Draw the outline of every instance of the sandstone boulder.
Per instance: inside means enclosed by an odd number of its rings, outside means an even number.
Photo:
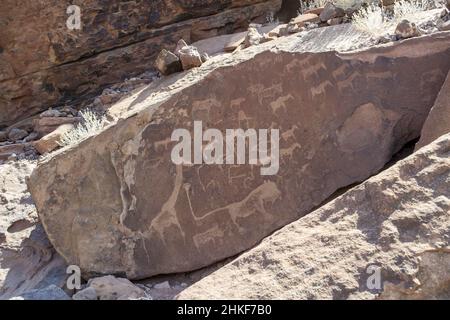
[[[74,128],[74,124],[64,124],[60,126],[56,129],[56,130],[46,135],[37,141],[33,143],[33,145],[37,151],[41,154],[49,153],[50,152],[60,147],[60,140],[64,133],[68,132]]]
[[[156,59],[155,64],[156,69],[164,75],[168,75],[174,73],[182,71],[182,65],[180,59],[173,53],[165,49],[163,49],[160,53]]]
[[[422,147],[430,143],[436,139],[440,136],[450,131],[450,73],[449,73],[445,82],[441,89],[433,106],[428,116],[422,129],[421,135],[420,139],[415,148],[417,150]]]
[[[248,29],[247,35],[246,35],[244,43],[245,43],[245,47],[249,47],[251,46],[258,45],[261,41],[263,38],[263,34],[262,34],[259,29],[261,27],[256,25],[251,25]]]
[[[14,128],[9,131],[8,136],[9,140],[16,142],[17,141],[21,140],[27,136],[28,136],[28,132],[22,129]]]
[[[333,18],[343,17],[345,15],[345,11],[331,2],[327,2],[327,3],[324,7],[319,16],[321,21],[325,22]]]
[[[413,37],[420,35],[419,31],[416,25],[408,20],[405,19],[398,23],[398,24],[395,30],[395,34],[400,38],[405,39]]]
[[[113,276],[105,276],[103,277],[96,278],[89,280],[88,284],[88,288],[91,288],[95,290],[98,300],[123,300],[145,298],[145,291],[132,283],[127,279],[121,278],[117,278]],[[86,292],[84,288],[84,295],[86,298]],[[92,292],[88,295],[91,296]]]
[[[67,124],[74,125],[82,121],[82,117],[44,117],[42,118],[34,119],[33,122],[35,132],[39,133],[40,137],[46,135],[54,131],[62,125]]]
[[[69,263],[79,265],[86,276],[97,274],[120,274],[134,280],[158,274],[180,272],[197,269],[250,248],[270,233],[308,213],[340,188],[365,179],[380,170],[403,145],[419,136],[421,128],[450,68],[450,33],[435,34],[348,53],[334,51],[342,43],[340,35],[346,34],[348,44],[362,41],[366,36],[355,32],[350,23],[332,27],[315,29],[304,35],[287,37],[239,51],[225,59],[215,56],[195,70],[153,84],[136,96],[129,97],[110,109],[111,114],[116,114],[118,121],[97,135],[84,140],[79,145],[57,151],[36,168],[28,183],[41,220],[53,244]],[[213,128],[222,133],[227,129],[279,129],[279,170],[273,175],[262,175],[260,171],[268,166],[265,157],[257,164],[175,165],[170,158],[176,142],[171,139],[174,129],[184,129],[194,135],[194,121],[201,121],[204,129]],[[276,153],[272,153],[273,165],[276,170]]]
[[[317,14],[311,13],[307,13],[309,14],[303,14],[296,17],[291,20],[291,23],[295,24],[299,27],[304,27],[306,23],[319,23],[320,21],[319,17]]]
[[[177,52],[181,61],[181,64],[183,68],[183,70],[187,70],[191,69],[195,67],[199,67],[203,64],[202,60],[201,55],[196,47],[192,46],[185,46],[180,49]]]
[[[450,239],[447,234],[450,228],[450,133],[374,177],[373,177],[317,210],[278,231],[260,244],[220,269],[181,292],[179,299],[382,299],[448,299],[450,295]]]

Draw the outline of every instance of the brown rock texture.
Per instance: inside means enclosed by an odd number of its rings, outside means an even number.
[[[415,148],[417,150],[422,147],[430,143],[436,139],[440,136],[450,131],[450,73],[449,73],[445,82],[441,89],[435,102],[422,129],[421,135],[420,139]]]
[[[194,0],[160,0],[130,1],[108,0],[39,0],[29,1],[3,0],[0,14],[0,127],[5,126],[49,107],[84,97],[107,86],[148,70],[162,48],[173,49],[180,38],[192,42],[209,37],[245,30],[251,20],[264,20],[268,12],[276,12],[281,6],[281,0]],[[81,30],[69,30],[65,24],[69,16],[66,11],[70,5],[78,5],[81,10]]]
[[[42,226],[38,221],[37,213],[26,185],[25,180],[35,166],[35,162],[25,161],[16,161],[0,165],[0,300],[8,299],[36,289],[43,289],[52,284],[63,288],[66,278],[66,265],[63,259],[58,255],[49,241]]]
[[[450,299],[450,190],[450,134],[447,134],[377,176],[373,177],[317,210],[278,231],[257,246],[183,291],[177,298],[184,299],[391,299]],[[376,271],[380,275],[378,287],[371,277]]]
[[[396,151],[409,141],[418,137],[424,121],[450,68],[450,33],[442,33],[349,53],[340,53],[332,50],[343,42],[339,35],[346,34],[350,43],[359,42],[359,36],[349,24],[313,30],[301,37],[295,35],[239,51],[227,57],[215,57],[189,72],[165,79],[110,108],[121,118],[98,135],[87,139],[76,146],[58,151],[39,165],[29,180],[29,186],[41,219],[52,243],[70,264],[78,264],[86,274],[122,274],[131,279],[143,278],[158,274],[180,272],[197,269],[250,248],[270,233],[306,214],[340,188],[365,179],[380,170]],[[271,176],[260,176],[260,165],[208,165],[176,166],[171,160],[173,129],[185,128],[192,134],[194,120],[203,122],[204,128],[227,129],[278,129],[280,134],[280,164],[278,174]]]

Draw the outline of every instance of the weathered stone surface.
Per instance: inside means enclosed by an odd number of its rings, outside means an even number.
[[[450,31],[450,20],[447,21],[442,23],[438,25],[439,30],[442,31]]]
[[[107,276],[96,278],[89,280],[88,285],[89,288],[93,288],[95,290],[98,300],[123,300],[145,298],[145,291],[132,283],[128,279],[122,278],[117,278],[111,275]]]
[[[450,299],[450,191],[450,133],[435,142],[378,175],[373,177],[317,210],[278,231],[260,244],[210,275],[184,290],[178,297],[182,299],[370,299],[379,297],[383,299]],[[380,275],[380,288],[368,287],[367,283],[377,284],[369,278],[377,268]]]
[[[322,14],[321,13],[324,9],[324,7],[317,7],[319,8],[314,8],[306,10],[304,13],[304,14],[308,14],[310,13],[318,15]]]
[[[24,2],[17,6],[17,0],[3,0],[0,21],[4,22],[0,28],[0,128],[52,106],[85,98],[94,93],[100,93],[105,86],[119,82],[125,77],[135,76],[148,70],[162,48],[173,49],[180,38],[192,42],[209,37],[245,30],[251,20],[261,21],[265,19],[267,13],[277,11],[281,5],[281,0],[197,0],[193,1],[181,0],[148,1],[90,0],[83,1],[61,0],[39,0]],[[82,30],[69,30],[66,26],[67,15],[66,10],[72,3],[81,7]]]
[[[33,145],[37,151],[41,154],[49,153],[50,152],[56,149],[60,146],[60,140],[63,134],[73,129],[75,125],[71,124],[64,124],[60,126],[56,129],[56,130],[46,135],[37,141],[33,143]]]
[[[164,75],[168,75],[174,73],[183,71],[182,70],[182,65],[180,59],[173,53],[165,49],[163,49],[160,53],[156,59],[155,64],[156,69]]]
[[[300,27],[306,26],[304,25],[307,23],[316,23],[320,22],[319,16],[316,16],[318,15],[313,13],[309,13],[307,14],[303,14],[296,17],[291,20],[291,23],[293,23]]]
[[[7,132],[5,131],[0,131],[0,142],[3,142],[7,140],[8,138]]]
[[[96,291],[93,287],[88,287],[82,290],[81,290],[73,295],[72,298],[74,300],[98,300],[98,297]]]
[[[47,287],[42,289],[40,289],[32,290],[28,292],[24,293],[19,296],[14,297],[9,299],[12,300],[70,300],[70,297],[60,288],[54,285],[51,285]]]
[[[180,58],[183,69],[183,70],[187,70],[191,69],[195,67],[199,67],[203,64],[202,63],[201,55],[196,47],[192,46],[185,46],[178,50],[178,54]]]
[[[30,143],[18,143],[16,144],[12,144],[1,146],[0,147],[0,160],[7,160],[10,156],[14,154],[17,155],[25,152],[26,148],[30,146]]]
[[[28,161],[15,161],[0,165],[0,300],[7,299],[35,289],[43,289],[51,285],[63,287],[67,278],[65,262],[55,251],[48,239],[42,226],[38,221],[36,210],[24,180],[29,176],[36,163]]]
[[[251,46],[258,45],[261,41],[263,37],[263,35],[259,30],[260,26],[252,25],[248,28],[248,30],[244,41],[245,47],[249,47]]]
[[[28,136],[28,132],[22,129],[14,128],[10,130],[8,134],[8,138],[12,141],[16,141],[21,140],[27,136]]]
[[[356,33],[350,23],[332,27],[315,29],[302,36],[287,37],[237,52],[227,59],[215,57],[190,72],[151,85],[138,94],[122,101],[109,111],[120,119],[98,135],[85,140],[76,147],[60,150],[40,164],[28,182],[41,219],[55,248],[71,263],[79,265],[85,273],[122,274],[135,279],[162,273],[182,272],[199,268],[252,247],[268,234],[307,213],[340,188],[365,179],[380,170],[397,150],[420,135],[420,130],[450,68],[450,33],[436,34],[349,53],[339,53],[333,50],[342,45],[341,35],[345,34],[349,43],[357,43],[366,36]],[[203,121],[205,128],[228,129],[280,129],[280,169],[275,176],[260,176],[260,165],[211,165],[175,166],[170,159],[173,143],[170,138],[174,128],[184,128],[192,132],[193,120]]]
[[[401,20],[403,21],[399,22],[395,30],[395,34],[399,37],[404,39],[418,36],[420,34],[418,29],[416,25],[413,23],[407,20]]]
[[[328,2],[324,7],[322,11],[319,16],[321,21],[325,22],[333,18],[343,17],[345,14],[344,8],[343,10],[342,8],[335,6],[332,2]]]
[[[433,106],[428,116],[422,129],[421,135],[420,139],[415,148],[417,150],[422,147],[430,143],[442,135],[450,131],[450,73],[449,73],[445,82],[441,89]]]
[[[82,118],[80,117],[45,117],[43,118],[38,118],[33,120],[34,131],[40,134],[41,136],[46,135],[54,131],[59,127],[62,125],[67,124],[71,124],[73,125],[77,123],[81,122]]]

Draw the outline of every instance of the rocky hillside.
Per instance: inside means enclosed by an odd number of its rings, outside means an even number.
[[[376,5],[361,1],[303,2],[292,15],[293,1],[111,1],[106,5],[99,0],[80,2],[82,28],[67,31],[67,2],[36,1],[19,8],[13,0],[5,3],[16,18],[2,19],[0,87],[0,227],[0,299],[116,300],[135,299],[450,299],[450,215],[450,2],[413,4],[400,1]],[[79,286],[72,287],[70,273],[80,270]],[[40,13],[19,28],[20,23],[38,8]]]
[[[2,95],[0,102],[0,128],[54,106],[81,99],[100,90],[105,87],[148,70],[161,48],[174,48],[180,37],[190,42],[218,35],[246,30],[250,21],[264,22],[269,12],[276,13],[281,5],[281,0],[185,1],[174,0],[140,1],[105,1],[99,0],[77,1],[44,0],[30,1],[4,0],[0,13],[0,91]],[[71,5],[79,5],[81,9],[81,30],[68,30],[66,24],[68,17],[66,10]]]

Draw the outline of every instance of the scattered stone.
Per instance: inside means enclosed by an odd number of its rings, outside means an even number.
[[[304,15],[309,14],[314,14],[318,16],[321,14],[324,9],[324,7],[319,7],[317,8],[312,8],[307,10],[303,12]]]
[[[262,38],[260,43],[264,43],[275,40],[276,39],[278,38],[276,37],[271,37],[267,35],[264,35],[263,38]]]
[[[7,140],[8,139],[8,135],[7,135],[6,131],[0,131],[0,142],[3,142]]]
[[[345,13],[344,9],[338,7],[334,4],[332,2],[328,2],[325,6],[322,12],[320,13],[319,17],[322,22],[326,22],[331,19],[334,18],[342,17],[346,14]]]
[[[103,90],[101,95],[98,98],[100,99],[100,103],[103,105],[110,105],[116,102],[121,98],[123,94],[118,90],[116,90],[112,88],[107,88]]]
[[[438,24],[437,26],[440,31],[450,31],[450,20],[449,20],[445,22],[443,22]]]
[[[28,135],[28,136],[23,139],[24,142],[30,142],[38,139],[39,137],[39,133],[33,131],[33,132]]]
[[[247,34],[244,41],[245,45],[245,47],[249,47],[251,46],[258,45],[261,41],[263,37],[259,30],[259,25],[250,25],[248,29]]]
[[[84,289],[79,291],[72,296],[72,299],[75,300],[97,300],[98,298],[95,288],[91,287],[88,287]]]
[[[54,150],[61,146],[59,142],[63,134],[71,130],[75,127],[73,124],[64,124],[60,126],[57,129],[41,138],[41,139],[33,143],[33,145],[37,151],[41,154],[44,154],[49,153]]]
[[[381,0],[382,6],[384,7],[388,7],[394,5],[396,0]]]
[[[224,51],[227,52],[232,52],[234,51],[240,46],[245,43],[244,42],[247,34],[247,32],[243,32],[233,35],[231,35],[229,39],[228,37],[227,40],[225,44],[224,45]]]
[[[18,296],[9,299],[12,300],[70,300],[70,298],[66,293],[65,291],[58,287],[54,285],[51,285],[43,289],[38,289],[29,291]]]
[[[230,52],[236,49],[236,46],[243,42],[246,34],[246,32],[241,32],[239,33],[222,35],[206,39],[201,40],[193,43],[192,46],[197,48],[201,55],[206,54],[209,56],[213,56],[227,52]]]
[[[395,33],[399,38],[404,39],[415,37],[420,35],[419,31],[416,25],[408,20],[405,19],[398,23],[398,24],[396,28]]]
[[[319,27],[319,24],[315,23],[308,22],[304,24],[306,25],[305,26],[306,30],[310,30],[315,29]]]
[[[180,57],[179,51],[184,47],[188,46],[188,44],[182,39],[181,38],[178,42],[176,47],[174,51],[175,55],[178,55],[176,56]]]
[[[448,235],[450,228],[450,208],[449,167],[450,133],[352,189],[336,199],[281,229],[231,262],[180,292],[179,299],[254,299],[335,300],[382,299],[448,299],[450,290],[450,239]],[[366,285],[374,283],[374,274],[379,274],[379,287]]]
[[[202,53],[201,55],[201,59],[202,63],[207,62],[205,61],[209,60],[210,57],[209,56],[207,53]]]
[[[16,142],[20,140],[21,140],[27,136],[28,136],[28,132],[25,130],[16,128],[12,128],[8,133],[8,136],[9,140]]]
[[[436,139],[448,132],[450,132],[450,71],[447,76],[446,80],[442,87],[426,120],[422,128],[420,140],[416,145],[415,150],[417,150],[431,143]]]
[[[156,289],[171,289],[171,287],[168,281],[164,281],[166,282],[159,283],[154,285],[153,288]]]
[[[269,37],[278,37],[282,36],[280,32],[281,29],[285,29],[288,25],[289,24],[281,24],[276,27],[268,32],[267,33],[266,35]]]
[[[61,112],[56,109],[51,109],[51,108],[41,113],[40,116],[41,118],[46,117],[58,117],[62,116]]]
[[[197,48],[193,46],[185,46],[179,50],[179,55],[181,62],[183,70],[187,70],[191,69],[195,67],[200,67],[202,64],[202,59],[200,54]]]
[[[14,161],[18,160],[18,157],[16,153],[12,153],[7,159],[7,161]]]
[[[90,279],[88,282],[88,287],[95,289],[96,294],[99,300],[122,300],[143,298],[146,296],[145,291],[140,288],[127,279],[123,278],[117,278],[113,276],[109,275],[107,276]]]
[[[155,67],[161,74],[165,75],[169,75],[177,72],[181,72],[183,70],[180,58],[171,52],[165,49],[163,49],[158,56],[155,62]]]
[[[333,18],[328,20],[327,23],[328,25],[332,26],[340,24],[343,22],[343,18],[341,17],[336,17],[338,18]]]
[[[47,135],[55,130],[60,126],[64,124],[74,124],[78,123],[82,121],[81,117],[47,117],[43,118],[39,118],[34,120],[34,131],[37,132],[41,136]]]
[[[311,23],[319,23],[320,21],[319,17],[317,14],[309,13],[307,14],[303,14],[298,16],[290,21],[290,23],[295,24],[299,27],[304,27],[306,24]]]
[[[0,147],[0,160],[6,160],[10,161],[12,159],[17,157],[18,154],[21,154],[25,152],[25,150],[26,146],[30,143],[22,143],[18,144],[10,143],[12,144],[8,144],[1,146]]]
[[[395,35],[383,35],[385,36],[380,36],[378,39],[378,43],[384,44],[387,43],[392,42],[397,40],[397,36]]]

